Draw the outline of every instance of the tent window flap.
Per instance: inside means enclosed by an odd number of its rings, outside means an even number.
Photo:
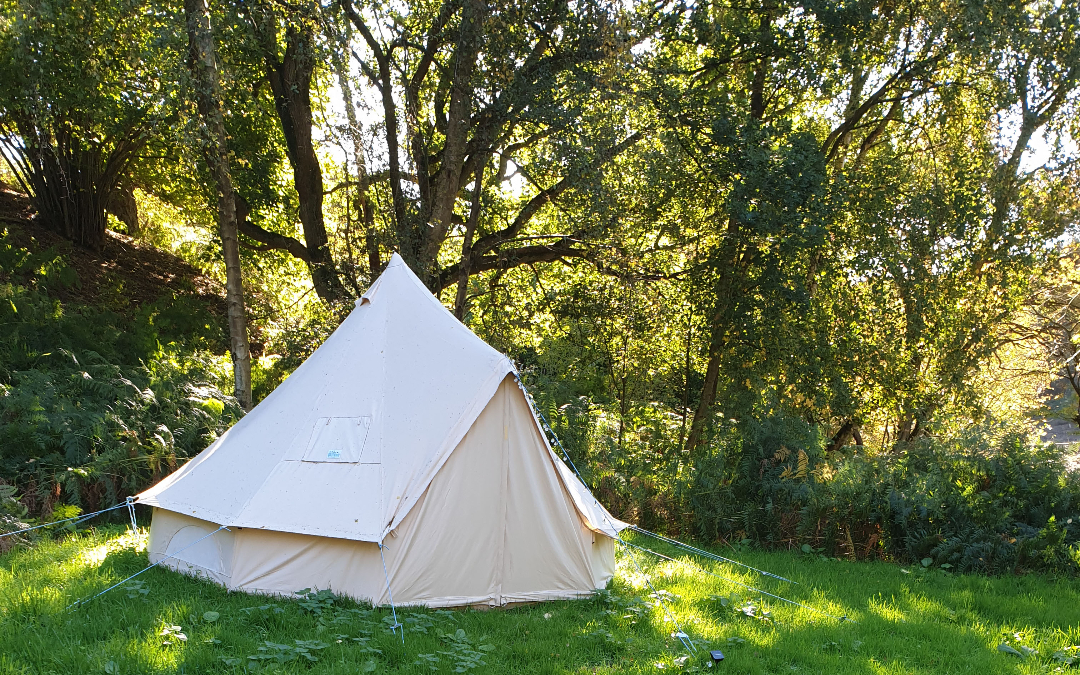
[[[322,417],[317,420],[312,431],[303,460],[309,462],[357,463],[361,461],[366,444],[371,418],[363,415],[363,417]]]

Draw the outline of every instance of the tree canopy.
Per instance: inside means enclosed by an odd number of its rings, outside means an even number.
[[[754,466],[808,479],[807,451],[819,459],[851,451],[887,456],[922,440],[1031,417],[1050,381],[1065,376],[1079,392],[1075,293],[1080,171],[1080,7],[1073,3],[767,0],[686,2],[384,0],[217,0],[189,3],[204,27],[190,34],[184,7],[155,0],[0,1],[0,137],[9,181],[31,198],[41,222],[83,246],[100,249],[110,227],[177,254],[230,287],[233,358],[241,370],[250,343],[253,398],[264,397],[332,330],[396,250],[456,317],[514,359],[601,489],[638,496],[656,513],[696,501],[663,488],[665,475],[695,495],[736,488]]]

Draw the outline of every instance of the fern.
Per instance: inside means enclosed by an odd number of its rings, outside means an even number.
[[[228,381],[227,364],[208,353],[222,349],[222,333],[216,318],[171,296],[141,308],[131,317],[94,307],[63,305],[50,296],[49,289],[72,279],[56,254],[30,252],[12,247],[0,235],[0,273],[10,283],[0,283],[0,481],[26,488],[24,501],[39,510],[56,502],[55,488],[60,487],[60,501],[83,506],[108,506],[123,496],[137,492],[207,446],[241,415],[234,401],[219,390],[218,383]],[[184,325],[185,333],[163,333],[159,325]],[[188,319],[176,322],[177,312],[190,312]],[[155,321],[161,313],[170,313],[171,321]]]

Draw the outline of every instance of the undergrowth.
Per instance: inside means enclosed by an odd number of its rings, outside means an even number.
[[[534,384],[539,404],[592,489],[616,515],[648,529],[715,542],[748,543],[787,550],[819,549],[829,555],[855,559],[885,559],[969,572],[1005,574],[1038,570],[1080,575],[1080,471],[1069,469],[1069,459],[1075,448],[1039,443],[1021,426],[987,422],[952,437],[925,438],[879,450],[853,445],[826,455],[820,429],[774,407],[742,420],[716,419],[706,443],[688,457],[677,444],[681,420],[652,406],[632,411],[634,425],[618,446],[612,414],[604,406],[580,399],[558,407],[539,381]]]
[[[221,360],[211,354],[220,344],[221,330],[217,319],[192,297],[170,294],[153,302],[121,311],[63,303],[54,298],[54,290],[79,283],[76,274],[55,251],[31,251],[0,239],[0,482],[18,487],[18,498],[31,516],[48,520],[56,509],[98,510],[140,490],[200,451],[239,418],[239,407],[217,387],[224,375]]]

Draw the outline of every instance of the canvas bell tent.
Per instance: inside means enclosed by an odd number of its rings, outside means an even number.
[[[310,586],[374,602],[433,606],[488,605],[580,597],[606,585],[614,570],[614,540],[623,524],[610,516],[551,449],[515,376],[514,365],[457,321],[396,255],[339,328],[269,396],[205,451],[136,499],[154,508],[149,545],[150,560],[183,572],[207,577],[231,589],[285,595]]]

